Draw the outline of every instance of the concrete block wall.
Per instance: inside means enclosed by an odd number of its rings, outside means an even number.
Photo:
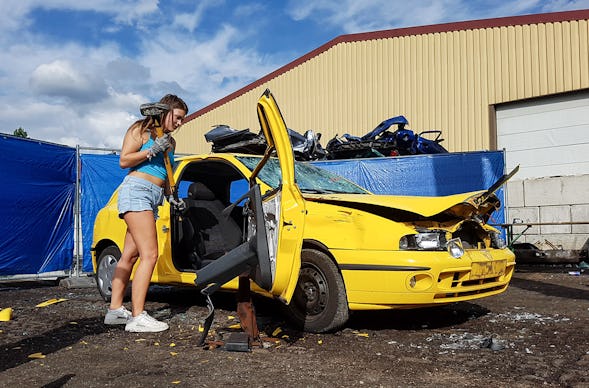
[[[513,223],[517,219],[532,223],[581,222],[587,222],[587,224],[567,225],[540,225],[529,228],[517,241],[532,243],[543,249],[551,249],[555,247],[565,249],[581,249],[589,237],[589,175],[550,177],[507,182],[506,205],[506,223]],[[513,226],[514,237],[521,234],[526,226]]]

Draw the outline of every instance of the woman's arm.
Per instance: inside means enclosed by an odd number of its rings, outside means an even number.
[[[149,155],[149,150],[139,151],[143,144],[142,134],[142,130],[140,122],[136,122],[126,132],[123,142],[119,163],[121,168],[128,168],[133,167],[147,160]]]

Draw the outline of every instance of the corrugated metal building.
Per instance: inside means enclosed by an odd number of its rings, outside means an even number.
[[[322,134],[322,145],[337,134],[363,135],[385,119],[402,114],[408,118],[412,130],[440,129],[445,140],[442,144],[450,151],[466,151],[505,149],[508,169],[520,163],[521,169],[515,182],[508,187],[509,219],[520,218],[525,222],[550,223],[570,222],[565,225],[536,226],[523,239],[529,241],[548,239],[568,248],[580,245],[589,233],[589,226],[578,222],[589,221],[589,170],[589,10],[573,11],[491,19],[343,35],[226,97],[190,115],[189,120],[178,134],[178,152],[189,153],[210,152],[210,146],[202,136],[215,124],[226,124],[236,129],[250,128],[253,133],[259,131],[255,107],[257,99],[266,88],[270,88],[277,99],[288,126],[301,134],[309,128]],[[528,189],[539,184],[542,188],[539,196]],[[555,187],[560,187],[548,203],[544,201]],[[578,194],[573,198],[562,198],[562,191]],[[544,180],[555,176],[564,177],[558,182]]]

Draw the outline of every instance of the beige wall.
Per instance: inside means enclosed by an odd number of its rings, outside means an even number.
[[[494,104],[581,89],[589,88],[589,18],[579,20],[446,30],[448,25],[441,25],[440,30],[421,34],[404,34],[394,30],[383,32],[344,36],[305,56],[304,61],[296,61],[238,92],[236,97],[215,108],[205,108],[195,114],[176,136],[180,153],[210,152],[211,145],[205,142],[204,135],[214,124],[226,124],[236,129],[248,128],[257,133],[259,129],[256,113],[256,100],[266,88],[270,88],[278,102],[288,127],[302,133],[310,128],[321,133],[324,147],[334,135],[348,133],[361,136],[387,118],[402,114],[409,120],[410,128],[416,131],[441,129],[445,140],[442,144],[450,151],[469,151],[492,149],[495,143],[489,108]]]

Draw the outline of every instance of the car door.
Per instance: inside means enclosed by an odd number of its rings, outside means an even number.
[[[273,270],[273,281],[270,293],[286,303],[290,301],[298,279],[301,262],[300,258],[305,217],[305,203],[295,180],[294,154],[285,122],[274,97],[270,91],[266,90],[258,101],[257,107],[258,117],[262,131],[265,135],[268,146],[267,155],[273,149],[278,157],[281,171],[281,184],[277,189],[264,196],[263,205],[266,221],[267,236],[269,240],[270,252],[270,259]]]

